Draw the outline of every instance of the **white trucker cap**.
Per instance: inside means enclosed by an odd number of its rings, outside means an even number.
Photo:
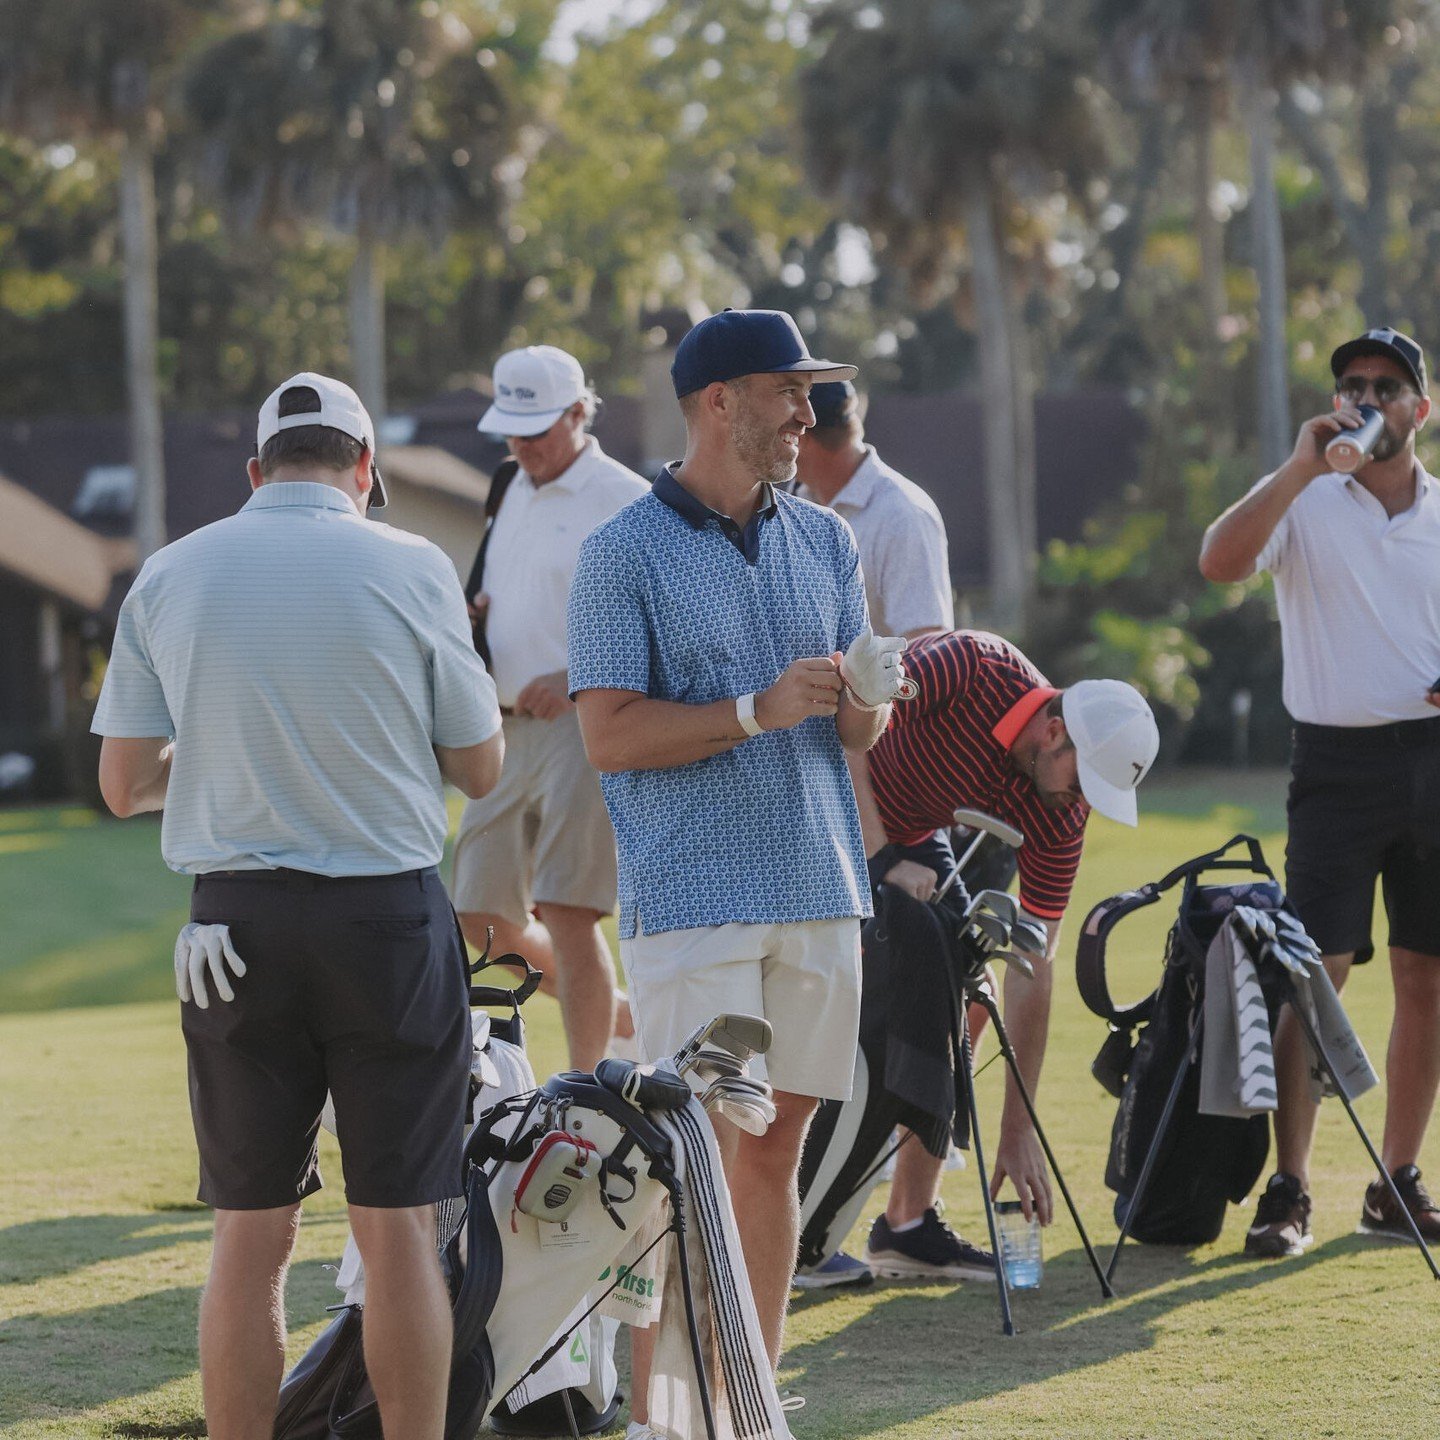
[[[1084,680],[1064,690],[1061,705],[1066,730],[1077,751],[1079,785],[1088,804],[1104,816],[1131,826],[1137,825],[1138,811],[1135,791],[1153,763],[1159,748],[1158,728],[1147,702],[1133,686],[1117,680]]]
[[[262,451],[265,444],[282,430],[315,425],[334,429],[358,441],[370,451],[372,480],[369,509],[377,509],[386,506],[387,498],[375,459],[376,447],[374,424],[354,389],[342,382],[314,372],[301,372],[282,383],[267,398],[260,409],[257,432],[257,448]],[[281,397],[293,390],[310,391],[313,395],[291,397],[286,403],[287,414],[281,414]]]
[[[576,358],[555,346],[539,345],[508,351],[496,361],[493,376],[495,399],[478,424],[479,431],[502,437],[528,437],[542,434],[571,406],[581,399],[587,390],[583,368]]]

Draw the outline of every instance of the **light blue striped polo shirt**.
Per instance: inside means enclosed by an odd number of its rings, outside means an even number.
[[[465,747],[485,741],[501,726],[494,685],[475,651],[459,578],[449,559],[426,539],[365,519],[343,493],[323,483],[275,482],[259,488],[239,512],[166,546],[147,561],[121,608],[113,650],[92,729],[112,737],[175,737],[176,744],[163,818],[161,851],[168,866],[184,873],[287,867],[329,876],[396,873],[438,864],[447,828],[442,779],[432,746]]]

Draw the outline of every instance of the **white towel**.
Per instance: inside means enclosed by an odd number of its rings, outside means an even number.
[[[1276,1110],[1278,1099],[1268,1015],[1258,978],[1257,963],[1283,966],[1289,971],[1298,1004],[1310,1021],[1346,1095],[1352,1100],[1378,1084],[1378,1079],[1318,956],[1281,939],[1255,938],[1253,912],[1241,907],[1226,917],[1206,955],[1205,1026],[1198,1107],[1202,1113],[1239,1117]],[[1310,1090],[1315,1102],[1337,1093],[1317,1055],[1311,1052]]]
[[[1378,1077],[1363,1046],[1350,1023],[1328,973],[1321,963],[1311,965],[1308,978],[1301,980],[1297,977],[1297,991],[1300,1001],[1304,1005],[1346,1097],[1352,1101],[1378,1084]],[[1311,1096],[1316,1102],[1336,1094],[1336,1089],[1312,1049],[1310,1077]]]
[[[1278,1100],[1268,1012],[1254,963],[1232,913],[1221,925],[1206,955],[1205,1018],[1198,1106],[1200,1113],[1241,1118],[1277,1108]]]
[[[699,1104],[693,1098],[685,1108],[655,1119],[671,1135],[684,1204],[684,1247],[671,1244],[665,1267],[665,1282],[649,1398],[649,1425],[667,1440],[705,1440],[706,1430],[686,1321],[680,1266],[688,1266],[696,1309],[700,1342],[718,1440],[791,1440],[762,1338],[713,1129]]]

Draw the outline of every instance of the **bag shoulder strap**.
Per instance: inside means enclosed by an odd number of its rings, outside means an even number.
[[[495,518],[506,493],[520,468],[518,461],[511,457],[500,463],[493,473],[488,494],[483,507],[485,526],[475,559],[466,582],[465,593],[468,602],[483,588],[483,575],[486,555]]]
[[[1218,848],[1181,864],[1159,880],[1099,902],[1086,918],[1076,947],[1076,976],[1078,989],[1087,1008],[1117,1028],[1129,1029],[1147,1021],[1153,1009],[1158,989],[1131,1006],[1118,1006],[1110,994],[1106,973],[1106,947],[1111,930],[1121,919],[1158,901],[1164,893],[1182,881],[1192,886],[1198,874],[1219,869],[1242,869],[1274,879],[1257,838],[1241,832]],[[1249,850],[1247,859],[1223,858],[1232,850],[1243,843]]]

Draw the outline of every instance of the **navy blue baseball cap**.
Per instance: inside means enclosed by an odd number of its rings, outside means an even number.
[[[855,412],[858,398],[856,389],[849,380],[813,384],[809,394],[809,400],[816,417],[815,428],[837,427],[845,423]]]
[[[677,399],[713,383],[731,381],[747,374],[804,372],[829,381],[849,381],[858,373],[857,368],[811,357],[794,318],[782,311],[727,309],[696,324],[681,340],[670,369]]]
[[[1370,329],[1364,335],[1340,345],[1331,356],[1332,374],[1339,380],[1350,361],[1360,356],[1377,355],[1391,359],[1406,371],[1419,394],[1427,395],[1425,362],[1421,346],[1412,338],[1389,327]]]

